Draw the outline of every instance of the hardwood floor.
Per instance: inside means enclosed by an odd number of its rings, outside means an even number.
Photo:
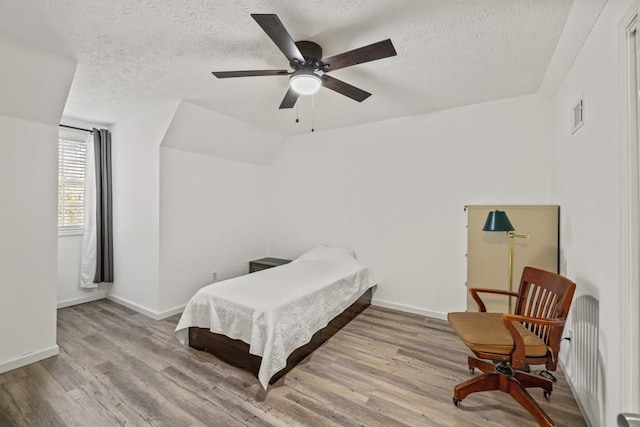
[[[249,372],[226,365],[207,353],[194,350],[177,342],[172,334],[179,317],[156,321],[109,301],[104,300],[58,310],[58,341],[61,355],[0,375],[0,426],[253,426],[536,426],[531,417],[505,393],[493,392],[470,395],[458,409],[452,403],[453,385],[471,377],[466,365],[467,349],[451,331],[446,322],[371,306],[265,393]],[[550,401],[544,400],[541,390],[532,389],[532,394],[558,425],[581,426],[585,424],[561,372],[557,371],[558,380]]]

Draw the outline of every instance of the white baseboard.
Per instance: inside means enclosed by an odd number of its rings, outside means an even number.
[[[177,314],[181,314],[184,310],[186,306],[186,304],[172,308],[172,309],[165,310],[158,313],[158,319],[156,320],[161,320],[172,316]]]
[[[126,299],[110,294],[105,297],[110,300],[156,320],[162,320],[166,318],[183,312],[186,306],[187,305],[182,305],[163,311],[156,311],[143,306]],[[444,320],[447,318],[447,313],[401,304],[373,298],[372,305],[388,308],[396,310]]]
[[[110,294],[105,297],[114,302],[124,306],[137,312],[142,314],[155,320],[162,320],[166,318],[183,312],[186,305],[177,306],[177,307],[159,312],[148,308],[123,298]]]
[[[57,302],[57,307],[58,309],[71,306],[90,302],[106,298],[106,290],[97,290],[99,291],[94,291],[85,296],[65,300]]]
[[[123,298],[110,294],[105,298],[133,310],[146,316],[157,320],[156,318],[158,313],[150,309],[138,304]]]
[[[47,358],[55,356],[59,354],[59,348],[56,344],[54,346],[38,351],[25,354],[19,357],[4,362],[0,362],[0,374],[34,363]]]
[[[584,420],[588,427],[593,427],[599,425],[599,421],[595,420],[595,424],[589,417],[591,411],[587,411],[583,401],[581,401],[581,396],[577,391],[575,386],[572,381],[571,377],[564,366],[562,360],[558,360],[558,366],[563,373],[566,381],[570,389]]]
[[[440,312],[436,311],[402,304],[395,303],[375,298],[372,299],[372,305],[392,309],[409,313],[417,314],[425,316],[439,319],[446,320],[447,316],[447,313]]]

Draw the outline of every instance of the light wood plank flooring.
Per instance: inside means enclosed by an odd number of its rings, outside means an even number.
[[[493,392],[470,395],[458,409],[452,403],[453,385],[471,377],[466,365],[467,349],[451,331],[446,322],[371,306],[301,364],[266,392],[248,372],[227,365],[210,355],[181,345],[172,337],[179,315],[160,321],[155,321],[112,302],[104,300],[58,310],[58,356],[0,375],[0,426],[266,426],[536,426],[530,416],[506,394]],[[558,381],[550,401],[543,400],[541,389],[532,393],[558,425],[573,426],[585,425],[561,372],[557,371]]]

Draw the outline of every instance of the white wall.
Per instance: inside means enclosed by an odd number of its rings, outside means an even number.
[[[265,183],[266,170],[263,166],[162,147],[160,153],[160,309],[161,314],[179,312],[198,289],[211,283],[213,271],[217,271],[218,281],[247,273],[249,260],[266,256],[265,204],[266,200]]]
[[[13,362],[31,353],[41,353],[44,357],[57,354],[56,337],[56,229],[57,127],[23,120],[0,116],[0,131],[2,135],[2,154],[0,158],[0,198],[4,205],[0,212],[0,223],[2,227],[2,238],[0,242],[0,276],[1,280],[0,319],[0,373],[16,367]]]
[[[0,217],[0,312],[0,373],[56,354],[58,350],[56,343],[56,249],[57,227],[56,219],[57,193],[57,126],[76,67],[75,62],[11,40],[0,37],[0,56],[2,63],[0,70],[0,122],[1,145],[0,166],[0,198],[3,202]]]
[[[160,144],[178,106],[178,101],[162,105],[148,112],[130,117],[113,125],[112,130],[113,209],[114,243],[114,283],[108,291],[108,297],[152,316],[156,316],[159,305],[159,196],[160,191],[159,150]]]
[[[550,172],[549,151],[548,102],[536,94],[431,113],[306,135],[289,139],[277,154],[270,168],[270,224],[269,255],[292,258],[315,245],[328,244],[352,247],[363,262],[372,268],[379,285],[375,298],[377,303],[440,317],[449,311],[465,310],[466,244],[466,217],[463,209],[466,204],[543,204],[549,202]]]
[[[599,304],[599,347],[597,357],[600,370],[597,391],[578,387],[578,397],[582,402],[593,425],[615,426],[615,416],[622,410],[620,384],[628,380],[624,367],[619,366],[621,348],[619,315],[620,305],[620,169],[619,100],[618,25],[631,4],[630,0],[608,1],[579,55],[553,99],[552,105],[553,123],[553,158],[552,201],[561,205],[562,272],[577,282],[577,298],[583,295],[593,296]],[[572,136],[569,130],[571,108],[581,95],[585,97],[585,125]],[[577,351],[581,343],[573,341],[570,348],[565,349],[563,360],[568,360],[567,351]],[[575,383],[582,373],[573,371],[568,379]]]
[[[265,167],[282,141],[282,137],[268,132],[256,137],[256,129],[237,121],[224,122],[224,116],[186,101],[175,101],[144,114],[135,115],[112,126],[114,221],[114,284],[107,292],[107,297],[155,318],[162,318],[181,311],[196,290],[212,281],[212,272],[217,271],[219,280],[246,272],[248,260],[266,255],[266,239],[263,224],[265,201]]]

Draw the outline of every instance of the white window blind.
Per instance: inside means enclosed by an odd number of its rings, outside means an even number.
[[[58,193],[58,228],[59,232],[81,232],[84,225],[84,193],[85,171],[86,147],[85,142],[63,138],[59,138]]]

